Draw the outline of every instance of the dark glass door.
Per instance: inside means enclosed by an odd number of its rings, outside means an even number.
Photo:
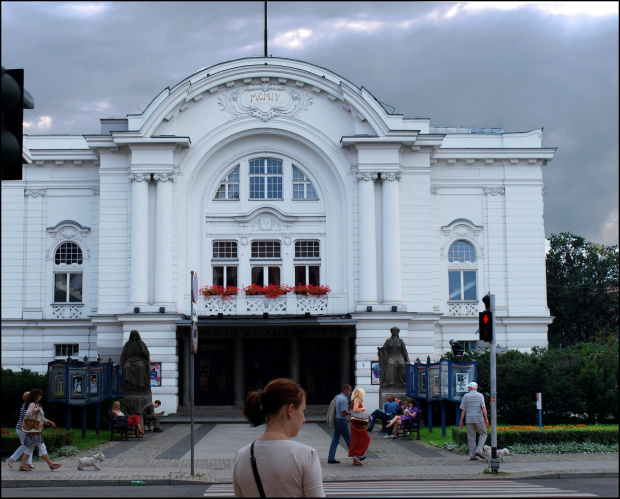
[[[340,339],[333,339],[322,338],[318,339],[305,339],[300,342],[300,384],[306,391],[308,396],[307,405],[322,405],[329,404],[335,395],[341,391],[340,380]]]
[[[290,377],[290,352],[288,340],[276,340],[262,339],[260,340],[246,340],[244,350],[245,362],[245,388],[246,394],[251,391],[258,391],[263,389],[273,379],[284,377]]]
[[[194,400],[195,405],[233,405],[234,399],[233,366],[234,344],[230,341],[200,341],[198,348],[198,352],[195,356],[195,391]]]

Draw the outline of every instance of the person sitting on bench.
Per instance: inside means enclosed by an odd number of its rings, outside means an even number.
[[[154,424],[153,432],[161,432],[163,431],[160,426],[159,416],[163,415],[166,411],[155,412],[155,408],[159,408],[162,402],[156,399],[153,403],[149,403],[142,409],[141,414],[144,419],[145,423],[147,419],[153,420]]]

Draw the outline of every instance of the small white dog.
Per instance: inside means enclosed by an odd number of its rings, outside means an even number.
[[[78,458],[79,463],[78,466],[78,470],[84,470],[84,466],[94,466],[97,470],[101,470],[98,464],[98,461],[102,462],[105,461],[105,457],[103,453],[99,452],[91,457]]]
[[[490,446],[484,444],[483,449],[485,454],[485,458],[488,463],[490,463],[492,458],[492,450]],[[498,459],[503,462],[503,456],[506,456],[510,454],[510,451],[506,448],[502,449],[498,449],[497,452]]]

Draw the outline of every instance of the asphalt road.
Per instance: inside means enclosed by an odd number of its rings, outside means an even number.
[[[1,493],[2,497],[34,498],[39,497],[61,498],[76,497],[137,497],[156,497],[160,498],[195,497],[203,497],[207,488],[206,484],[173,485],[147,486],[60,487],[34,487],[2,488]],[[619,478],[568,478],[566,479],[527,479],[509,480],[515,484],[526,484],[539,486],[548,489],[557,489],[560,496],[562,491],[575,491],[602,497],[618,497]],[[456,494],[452,497],[475,497],[468,488],[468,481],[463,480],[463,494]],[[352,487],[363,483],[368,491],[372,490],[372,482],[348,482]],[[510,487],[506,487],[506,497],[510,497]],[[400,497],[411,497],[410,491]],[[424,484],[423,480],[415,483]],[[432,492],[425,495],[432,496]],[[413,495],[420,498],[420,494]],[[529,497],[538,497],[538,495],[533,495]]]

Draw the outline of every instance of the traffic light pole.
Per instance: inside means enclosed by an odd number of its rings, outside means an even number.
[[[492,451],[491,468],[491,473],[498,473],[500,466],[500,462],[497,453],[497,411],[496,396],[497,392],[496,387],[496,335],[497,337],[495,306],[495,295],[489,293],[489,308],[491,312],[492,320],[492,328],[493,334],[490,343],[490,387],[491,431],[491,447]]]

